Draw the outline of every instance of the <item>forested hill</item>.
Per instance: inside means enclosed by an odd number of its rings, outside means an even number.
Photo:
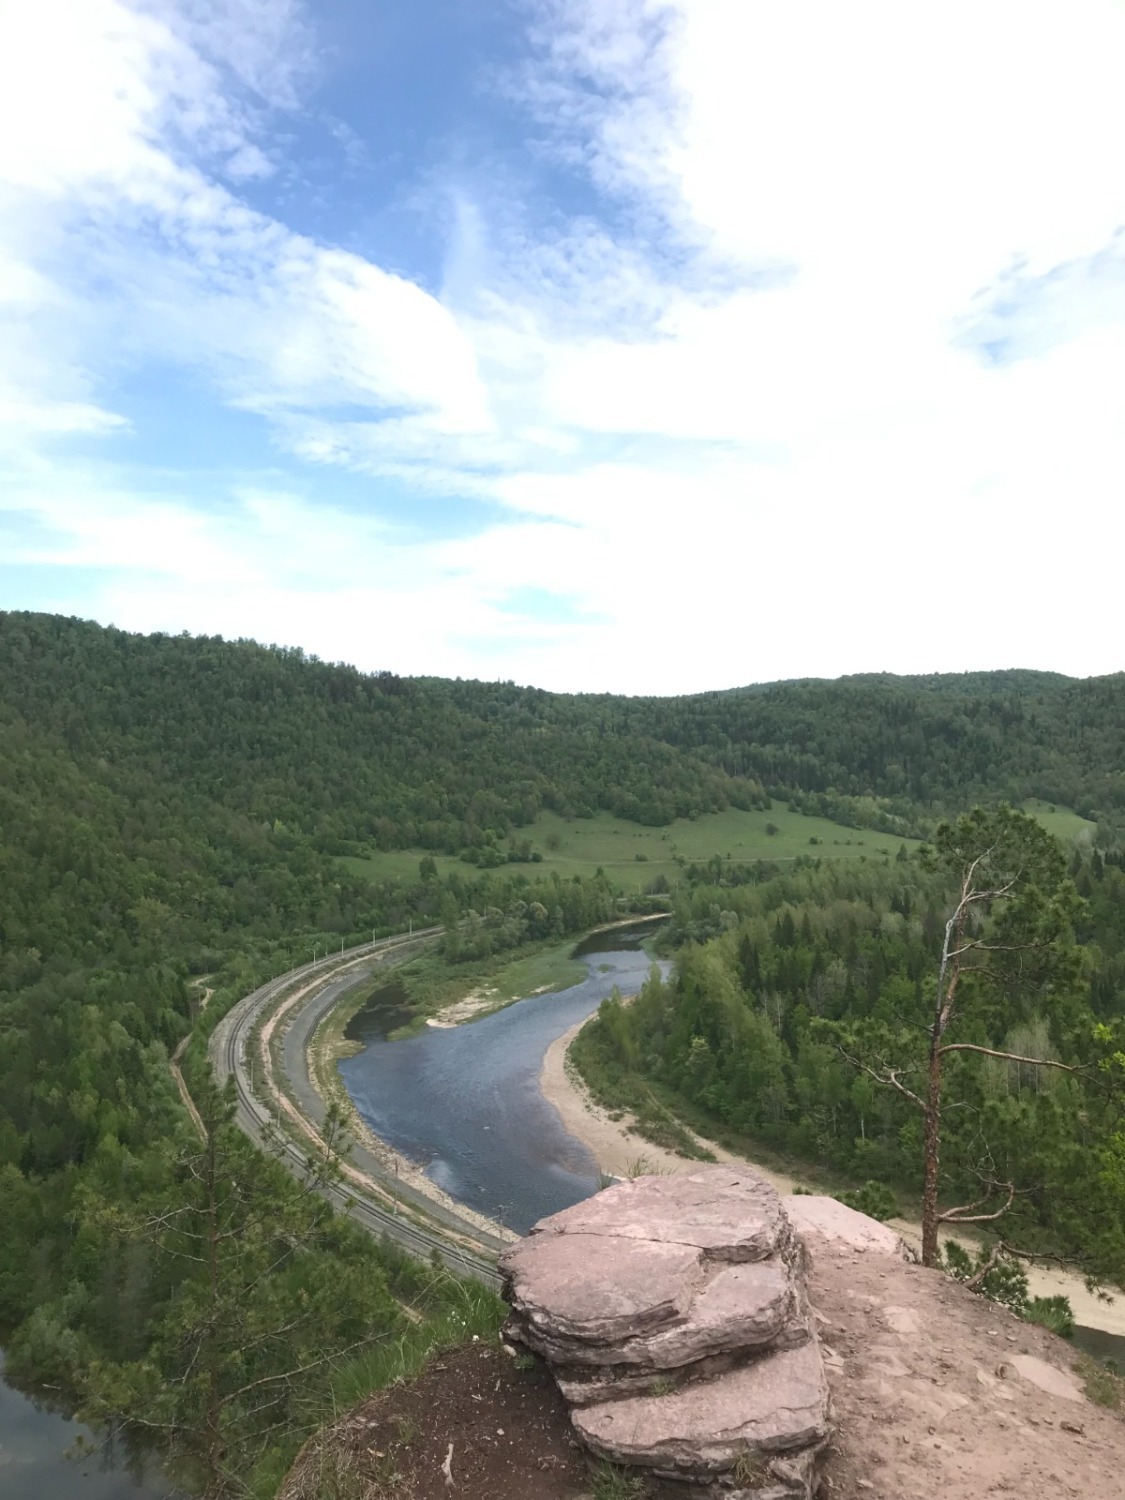
[[[1125,673],[1087,680],[1025,670],[907,677],[863,674],[832,681],[801,681],[670,700],[641,700],[633,710],[636,727],[705,759],[734,776],[750,775],[768,787],[814,795],[815,809],[833,815],[830,794],[881,799],[889,810],[908,815],[912,809],[951,811],[1001,798],[1017,804],[1032,796],[1073,808],[1092,820],[1120,829],[1125,801]]]
[[[293,651],[213,638],[134,635],[59,616],[0,613],[0,729],[82,765],[107,786],[175,787],[177,797],[203,798],[253,823],[312,836],[323,853],[345,852],[359,845],[456,851],[528,825],[543,808],[578,817],[603,809],[648,825],[778,798],[847,822],[913,832],[935,815],[985,800],[1039,798],[1072,807],[1114,833],[1125,820],[1125,675],[1083,680],[1027,671],[903,678],[880,675],[781,684],[672,698],[556,694],[507,684],[365,674]]]

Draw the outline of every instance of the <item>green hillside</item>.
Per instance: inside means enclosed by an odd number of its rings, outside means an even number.
[[[0,613],[0,724],[9,736],[31,736],[111,790],[143,782],[154,794],[276,834],[310,840],[323,853],[359,855],[398,849],[454,854],[506,839],[548,812],[568,821],[600,814],[655,829],[729,809],[767,811],[777,805],[893,835],[923,834],[937,816],[979,802],[1040,800],[1104,826],[1106,842],[1125,819],[1125,675],[1081,681],[1026,671],[923,678],[859,677],[832,682],[800,682],[667,699],[554,694],[510,684],[399,678],[316,661],[301,652],[209,638],[139,636],[59,617]]]

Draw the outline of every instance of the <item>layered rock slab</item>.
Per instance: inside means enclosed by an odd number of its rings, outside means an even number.
[[[572,1414],[573,1425],[591,1450],[603,1457],[645,1467],[668,1477],[690,1477],[733,1470],[742,1460],[747,1469],[767,1467],[770,1457],[791,1455],[822,1446],[828,1436],[828,1390],[818,1345],[811,1339],[802,1346],[754,1360],[715,1379],[691,1383],[667,1395],[628,1398],[581,1409]]]
[[[697,1247],[711,1258],[738,1261],[754,1261],[790,1248],[794,1244],[790,1222],[772,1185],[750,1169],[708,1166],[668,1177],[643,1177],[616,1185],[538,1223],[531,1229],[529,1239],[548,1234],[596,1234],[654,1242],[680,1243]]]
[[[573,1240],[558,1237],[531,1243],[512,1271],[511,1298],[520,1340],[555,1364],[598,1367],[625,1366],[661,1371],[678,1368],[718,1354],[803,1342],[808,1328],[790,1269],[779,1256],[751,1264],[708,1263],[700,1253],[683,1247],[633,1241],[625,1254],[618,1240],[593,1235]]]
[[[570,1405],[576,1431],[593,1453],[683,1481],[694,1495],[810,1496],[828,1431],[828,1392],[805,1298],[803,1252],[774,1189],[753,1170],[706,1167],[672,1178],[644,1178],[616,1186],[537,1225],[528,1238],[506,1251],[501,1262],[512,1310],[505,1335],[544,1356]]]

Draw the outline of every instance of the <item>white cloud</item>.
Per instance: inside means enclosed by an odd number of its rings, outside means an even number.
[[[0,431],[6,428],[15,428],[25,433],[82,434],[103,434],[121,430],[129,426],[121,415],[87,403],[60,401],[39,403],[25,400],[0,400]]]
[[[143,0],[139,7],[155,15],[189,46],[228,71],[255,96],[278,108],[295,108],[300,102],[303,89],[319,70],[318,48],[305,6],[298,0]]]
[[[98,612],[120,624],[258,635],[401,670],[487,673],[560,686],[681,690],[774,676],[1028,664],[1091,672],[1119,666],[1109,592],[1091,587],[1096,561],[1122,545],[1124,339],[1122,264],[1125,13],[1107,0],[1074,0],[1063,28],[1046,0],[955,1],[933,14],[891,1],[765,0],[555,0],[539,10],[539,60],[518,89],[555,152],[601,195],[543,229],[516,208],[490,219],[487,197],[462,180],[442,294],[251,208],[238,191],[286,165],[271,111],[300,109],[303,88],[328,68],[311,31],[317,12],[274,0],[187,0],[130,7],[117,0],[43,0],[13,13],[0,62],[0,436],[17,478],[4,505],[36,520],[25,560],[99,572]],[[220,401],[267,421],[281,451],[320,465],[321,481],[237,475],[205,495],[188,474],[161,484],[58,457],[58,442],[126,433],[112,396],[114,373],[170,361],[203,376]],[[491,500],[505,516],[473,538],[424,543],[332,503],[334,468],[414,486],[422,511],[433,493]],[[501,610],[514,586],[570,596],[593,623],[535,625]]]
[[[47,271],[33,270],[46,298],[85,300],[117,357],[175,359],[210,370],[229,400],[272,415],[343,404],[420,409],[440,431],[488,426],[487,406],[469,343],[441,304],[410,282],[345,251],[318,244],[241,203],[192,161],[220,151],[228,177],[261,176],[270,166],[264,151],[244,135],[247,122],[223,92],[216,68],[194,44],[200,37],[246,80],[283,96],[292,86],[285,69],[270,62],[276,37],[256,38],[273,9],[256,3],[133,11],[116,0],[47,0],[12,17],[0,67],[0,180],[7,185],[12,239],[33,243],[46,218],[54,252]],[[82,257],[72,255],[75,234],[85,241]]]
[[[227,178],[237,183],[264,179],[273,175],[276,170],[274,162],[258,147],[249,142],[240,146],[226,162],[223,169]]]

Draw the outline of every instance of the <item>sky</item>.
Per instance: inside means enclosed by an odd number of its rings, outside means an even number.
[[[1125,530],[1125,0],[948,0],[939,7],[873,0],[38,0],[0,0],[0,607],[70,613],[132,630],[254,637],[374,670],[511,680],[557,690],[679,693],[791,677],[1029,667],[1089,676],[1123,669],[1118,586]]]

